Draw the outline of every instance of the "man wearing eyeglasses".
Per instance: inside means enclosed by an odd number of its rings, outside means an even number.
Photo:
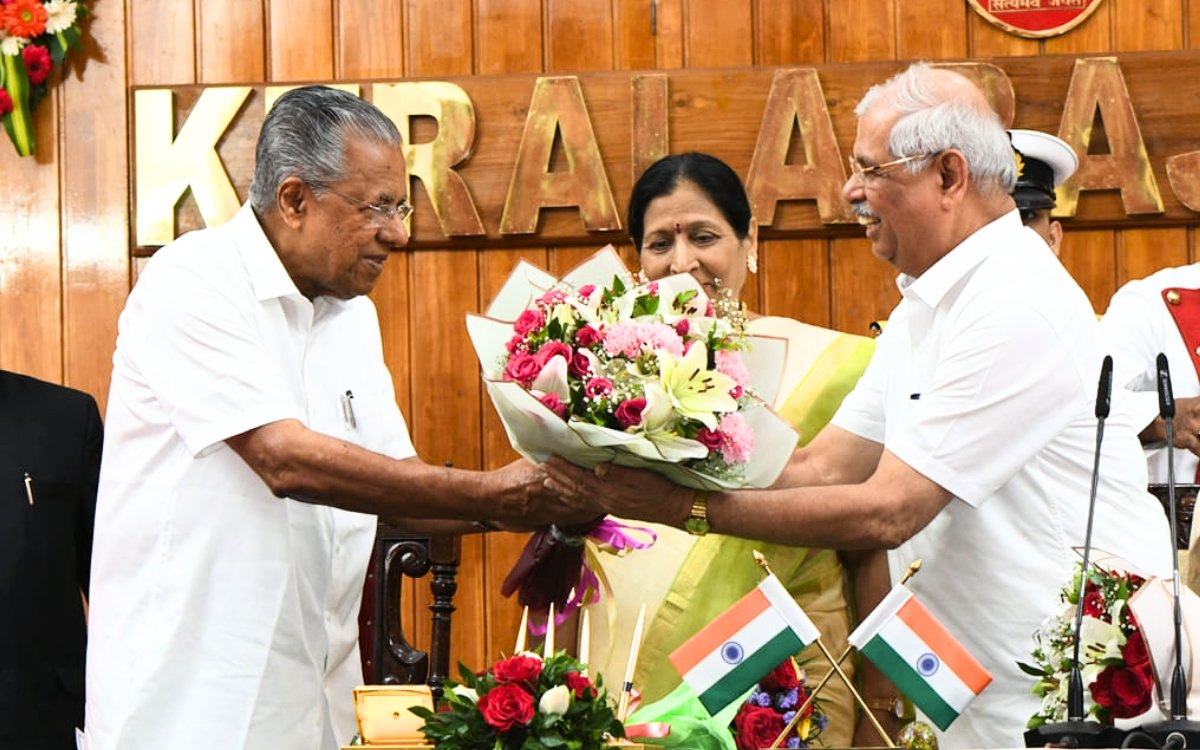
[[[874,587],[857,593],[862,616],[917,558],[924,563],[909,585],[922,602],[990,673],[994,681],[938,737],[942,748],[1022,747],[1025,723],[1041,706],[1016,662],[1029,660],[1033,634],[1048,615],[1061,611],[1058,590],[1069,581],[1086,526],[1096,424],[1093,406],[1101,357],[1096,320],[1088,299],[1034,231],[1022,225],[1011,195],[1016,167],[1007,135],[979,89],[957,73],[918,64],[867,93],[856,109],[858,128],[844,194],[864,228],[873,253],[896,267],[902,300],[890,316],[868,369],[825,429],[797,453],[777,485],[769,490],[696,494],[647,473],[604,464],[591,474],[555,458],[550,465],[551,485],[616,515],[803,547],[869,551],[855,580]],[[1131,426],[1111,418],[1104,442],[1095,525],[1095,545],[1159,576],[1171,570],[1164,514],[1145,490],[1145,467]],[[895,729],[900,692],[870,669],[863,688],[872,712]],[[878,738],[860,733],[856,746],[878,744]]]
[[[377,108],[346,92],[307,86],[281,96],[263,122],[249,200],[228,224],[184,235],[149,262],[120,317],[97,509],[88,667],[86,747],[98,750],[133,748],[314,748],[334,750],[354,736],[352,689],[363,681],[357,644],[359,602],[378,515],[408,526],[435,523],[418,519],[482,519],[520,526],[591,518],[547,506],[543,472],[522,461],[489,473],[430,466],[416,457],[384,362],[376,310],[367,298],[392,251],[407,244],[407,176],[398,129]],[[466,523],[443,522],[439,530],[461,530]]]

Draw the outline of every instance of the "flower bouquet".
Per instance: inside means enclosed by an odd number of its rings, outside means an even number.
[[[586,666],[561,652],[544,659],[528,651],[497,662],[482,674],[476,675],[460,664],[461,683],[449,683],[436,713],[426,708],[410,709],[426,721],[421,733],[441,750],[538,750],[553,747],[575,750],[596,750],[606,746],[610,739],[624,737],[623,727],[617,720],[599,679],[595,683],[586,676]]]
[[[735,299],[710,301],[693,277],[683,274],[648,283],[636,283],[611,247],[604,249],[559,280],[528,263],[520,263],[484,316],[468,316],[468,329],[484,372],[486,387],[516,451],[538,463],[556,454],[586,468],[604,462],[651,469],[682,485],[704,489],[769,486],[782,471],[797,443],[796,431],[766,405],[778,390],[787,349],[785,341],[745,335],[745,320]],[[536,534],[501,591],[507,595],[520,589],[522,603],[543,614],[552,600],[564,618],[576,606],[599,597],[595,577],[583,563],[583,540],[590,535],[604,549],[621,552],[638,546],[617,522]]]
[[[1129,598],[1147,582],[1141,575],[1121,569],[1115,564],[1101,561],[1089,569],[1085,583],[1079,654],[1081,675],[1085,689],[1085,718],[1110,725],[1117,719],[1139,716],[1152,708],[1155,682],[1149,655],[1141,628],[1129,605]],[[1031,691],[1043,699],[1040,708],[1026,725],[1030,729],[1067,719],[1069,678],[1073,663],[1075,618],[1079,599],[1081,564],[1077,563],[1074,579],[1062,589],[1060,597],[1065,607],[1045,620],[1034,635],[1033,664],[1018,663],[1021,670],[1038,679]]]
[[[0,7],[0,116],[6,131],[21,157],[32,155],[35,145],[35,136],[32,121],[32,110],[48,92],[47,80],[54,65],[62,64],[68,49],[79,44],[81,39],[79,21],[86,12],[84,4],[70,0],[6,0]]]
[[[785,738],[781,746],[787,748],[809,748],[826,727],[829,720],[820,707],[819,701],[811,701],[804,671],[798,668],[793,658],[789,658],[761,679],[738,711],[731,726],[738,750],[755,750],[771,747],[795,716],[798,709],[804,711],[801,719]]]

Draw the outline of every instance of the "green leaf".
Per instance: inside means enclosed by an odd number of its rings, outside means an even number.
[[[1017,662],[1017,666],[1026,674],[1036,677],[1041,677],[1048,676],[1053,673],[1047,669],[1026,664],[1021,662]]]
[[[632,311],[632,317],[636,318],[638,317],[654,315],[658,312],[660,302],[660,298],[656,295],[643,295],[636,298]]]

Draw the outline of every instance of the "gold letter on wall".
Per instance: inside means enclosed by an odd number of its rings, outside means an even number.
[[[446,236],[475,236],[487,233],[464,180],[453,168],[470,155],[475,137],[475,117],[474,108],[466,92],[458,85],[446,82],[407,82],[394,84],[374,84],[372,91],[372,102],[397,124],[405,144],[405,156],[410,176],[421,180],[429,197],[442,230]],[[433,141],[419,144],[411,143],[410,118],[414,116],[430,116],[438,122],[437,136]]]
[[[250,86],[207,88],[201,94],[174,140],[173,93],[167,89],[140,90],[135,92],[136,224],[136,243],[141,246],[161,246],[175,239],[175,205],[190,186],[201,215],[207,225],[212,226],[229,220],[238,211],[239,199],[216,150],[217,143],[251,92]]]
[[[634,183],[650,165],[669,154],[668,95],[668,80],[666,74],[635,75],[631,80],[632,100],[632,178]]]
[[[854,220],[848,204],[842,199],[841,190],[846,180],[845,170],[816,70],[807,68],[779,70],[775,72],[747,179],[747,189],[755,217],[765,227],[773,223],[776,205],[780,200],[815,199],[823,223],[846,223]],[[804,155],[803,164],[786,164],[794,128],[798,121]]]
[[[618,230],[621,225],[578,79],[573,76],[537,78],[500,224],[500,234],[530,234],[536,232],[539,210],[543,207],[578,207],[583,224],[588,231]],[[556,133],[561,133],[561,143],[569,169],[553,172],[548,171]]]
[[[1058,135],[1074,148],[1081,159],[1080,167],[1072,178],[1058,188],[1058,206],[1052,213],[1057,216],[1075,216],[1080,190],[1120,189],[1125,211],[1129,214],[1163,213],[1164,206],[1120,66],[1114,57],[1076,60]],[[1093,135],[1093,121],[1098,108],[1110,154],[1088,154]]]

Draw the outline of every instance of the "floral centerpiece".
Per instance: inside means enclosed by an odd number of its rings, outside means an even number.
[[[1155,681],[1143,633],[1128,604],[1129,598],[1145,584],[1142,576],[1106,565],[1095,565],[1090,568],[1085,581],[1079,653],[1081,677],[1086,690],[1084,698],[1086,719],[1110,725],[1117,719],[1138,717],[1152,707]],[[1063,588],[1060,597],[1065,607],[1045,620],[1034,636],[1033,664],[1019,663],[1021,669],[1037,679],[1032,691],[1043,699],[1040,708],[1026,725],[1032,729],[1047,723],[1065,721],[1067,717],[1069,676],[1073,665],[1075,621],[1080,587],[1081,564],[1077,563],[1074,580]]]
[[[594,682],[586,675],[586,666],[561,652],[544,659],[531,652],[524,652],[497,662],[478,676],[460,664],[461,683],[449,683],[436,713],[424,708],[411,709],[426,721],[422,731],[426,739],[442,750],[542,750],[546,748],[565,748],[571,750],[596,750],[606,746],[610,739],[624,737],[623,727],[616,718],[599,678]]]
[[[821,709],[819,701],[810,699],[805,672],[798,667],[794,659],[789,658],[761,679],[738,711],[731,726],[738,750],[757,750],[770,747],[796,715],[797,710],[804,710],[801,718],[785,738],[782,747],[789,748],[808,748],[817,740],[829,722],[827,716]]]
[[[468,329],[482,366],[487,389],[515,449],[537,463],[556,453],[585,468],[607,461],[654,470],[685,486],[707,489],[768,486],[782,470],[796,445],[796,432],[765,405],[779,385],[786,344],[747,337],[740,305],[732,299],[710,301],[694,278],[684,273],[654,282],[637,283],[611,248],[604,249],[559,280],[529,264],[520,264],[484,316],[468,316]],[[604,550],[619,552],[646,545],[633,540],[617,522],[536,533],[501,592],[521,591],[521,603],[542,614],[552,601],[563,618],[580,604],[595,601],[599,588],[592,566],[584,564],[584,539],[589,536]]]
[[[61,65],[68,49],[78,45],[81,39],[79,22],[86,12],[84,4],[71,0],[5,0],[0,6],[0,116],[6,131],[21,157],[31,155],[36,144],[32,121],[32,110],[48,91],[48,79],[55,65]]]

